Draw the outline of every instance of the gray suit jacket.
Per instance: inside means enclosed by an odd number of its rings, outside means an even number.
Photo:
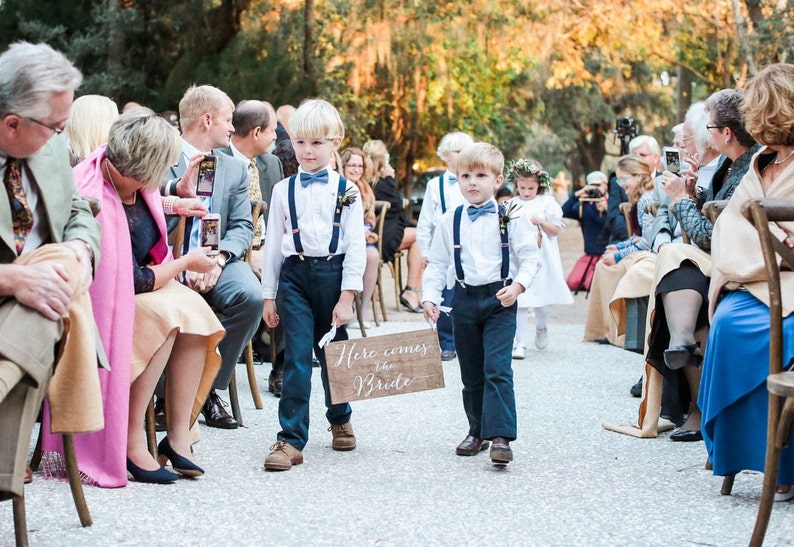
[[[247,166],[243,161],[221,152],[222,149],[212,151],[217,158],[215,183],[211,200],[210,212],[219,214],[221,218],[221,234],[220,251],[226,251],[235,259],[241,259],[247,251],[253,239],[254,229],[252,221],[250,201],[248,195],[249,176]],[[181,176],[186,168],[185,155],[180,155],[179,163],[171,167],[165,181]],[[169,229],[173,229],[177,219],[170,219],[169,224]]]
[[[263,198],[266,203],[270,204],[273,186],[284,178],[282,166],[278,157],[270,153],[256,156],[255,160],[259,171],[260,179],[260,186]],[[268,217],[265,213],[265,219]]]

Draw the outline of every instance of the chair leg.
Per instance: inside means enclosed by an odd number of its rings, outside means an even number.
[[[85,499],[76,458],[74,439],[72,434],[63,434],[63,448],[67,474],[75,506],[82,526],[84,527],[91,526],[93,522]]]
[[[378,274],[377,285],[376,289],[377,296],[381,311],[382,316],[384,322],[388,320],[387,315],[386,306],[383,293],[383,288],[381,276],[381,270],[379,267]],[[374,292],[373,295],[374,298]]]
[[[236,370],[232,376],[229,386],[229,395],[232,412],[233,416],[241,427],[243,423],[239,403],[236,379]]]
[[[40,426],[37,440],[35,448],[29,465],[34,472],[38,471],[40,464],[42,456],[42,448],[43,428]]]
[[[356,316],[362,336],[363,337],[367,337],[364,323],[362,309],[361,307],[362,299],[360,294],[356,294],[354,298],[355,309],[356,311]]]
[[[12,500],[13,508],[13,515],[15,536],[16,547],[27,547],[28,545],[27,527],[25,507],[25,503],[24,490],[21,496],[13,496]]]
[[[380,322],[378,318],[378,303],[376,302],[377,298],[377,291],[373,291],[370,301],[370,305],[372,308],[374,321],[376,327],[380,327]]]
[[[793,398],[787,398],[782,411],[780,411],[781,397],[770,393],[767,440],[767,447],[762,491],[756,521],[749,545],[760,547],[763,543],[774,502],[774,496],[777,486],[778,470],[781,450],[783,446],[777,441],[781,439],[787,440],[789,432],[781,432],[780,427],[785,426],[790,427],[794,410],[794,402]]]
[[[259,410],[263,409],[263,404],[258,390],[258,386],[255,374],[252,342],[249,341],[244,351],[245,359],[248,381],[255,408]]]
[[[147,441],[147,448],[154,458],[157,459],[157,449],[156,426],[156,421],[154,399],[153,397],[148,404],[145,416],[145,429]]]
[[[722,486],[720,491],[721,495],[730,496],[732,491],[733,486],[735,477],[735,475],[727,475],[723,477],[723,481]]]

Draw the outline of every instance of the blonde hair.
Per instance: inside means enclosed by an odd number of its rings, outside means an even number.
[[[780,145],[789,146],[794,145],[794,65],[783,63],[777,63],[768,66],[762,70],[746,84],[741,109],[746,129],[757,142],[766,145]]]
[[[107,142],[110,128],[120,115],[116,103],[107,97],[99,95],[85,95],[78,98],[73,102],[70,115],[65,125],[64,131],[68,140],[68,145],[72,158],[73,164],[80,162],[93,152],[99,146]]]
[[[651,165],[641,157],[637,155],[630,154],[620,157],[616,165],[616,169],[619,169],[631,175],[640,177],[640,184],[637,189],[633,194],[628,196],[631,203],[637,202],[643,193],[653,190],[654,186],[654,181],[651,175],[652,171]]]
[[[388,164],[387,158],[388,154],[388,150],[384,142],[380,140],[370,140],[363,145],[362,149],[371,162],[372,164],[372,169],[370,182],[376,182],[382,175],[383,170]]]
[[[474,142],[473,138],[467,134],[462,132],[453,132],[445,135],[440,142],[437,149],[437,156],[446,162],[448,162],[448,154],[451,152],[458,152],[468,145]]]
[[[180,101],[178,106],[180,123],[183,132],[193,127],[200,119],[203,115],[208,113],[214,117],[225,105],[234,110],[234,104],[227,94],[216,87],[208,85],[194,86],[188,88]]]
[[[462,149],[456,160],[457,167],[456,168],[457,172],[479,168],[482,168],[490,171],[496,175],[503,175],[505,161],[503,153],[496,147],[490,144],[482,142],[477,142],[468,145]]]
[[[181,143],[179,135],[168,122],[153,111],[144,107],[136,107],[125,112],[111,125],[106,153],[108,159],[123,176],[132,178],[145,185],[146,189],[150,190],[158,188],[168,169],[177,162],[181,151]]]
[[[337,109],[326,100],[319,99],[308,99],[302,102],[289,119],[288,126],[288,132],[291,138],[314,139],[327,139],[332,140],[337,138],[342,139],[345,133],[343,122]]]

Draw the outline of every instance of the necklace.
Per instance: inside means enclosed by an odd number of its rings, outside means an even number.
[[[794,148],[784,159],[780,160],[775,160],[772,162],[776,165],[780,165],[784,163],[790,159],[794,154]]]
[[[107,175],[108,179],[122,203],[123,205],[127,205],[124,202],[122,197],[119,192],[113,179],[109,167],[109,161],[106,157],[105,162],[105,171]],[[137,192],[133,192],[132,197],[132,203],[128,205],[134,205],[135,205],[137,198]]]

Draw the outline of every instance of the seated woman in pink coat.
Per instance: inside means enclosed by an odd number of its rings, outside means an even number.
[[[214,267],[215,259],[206,255],[206,250],[196,250],[174,261],[168,246],[163,201],[157,189],[169,166],[177,162],[181,149],[179,135],[167,122],[149,109],[137,108],[124,113],[111,127],[108,144],[99,148],[74,168],[77,190],[100,201],[101,211],[96,218],[102,226],[101,258],[91,290],[95,319],[112,370],[99,372],[103,393],[105,430],[75,437],[78,464],[85,483],[106,487],[126,486],[128,472],[139,482],[167,483],[176,481],[180,475],[196,478],[205,472],[189,459],[191,442],[189,432],[221,363],[216,348],[225,331],[202,297],[175,280],[185,270],[204,272]],[[165,369],[168,433],[158,446],[159,462],[147,450],[143,428],[144,415],[158,380]],[[59,474],[60,450],[57,437],[45,435],[43,447],[45,474]],[[168,460],[178,475],[162,467]],[[176,204],[167,201],[165,206],[171,213]]]

